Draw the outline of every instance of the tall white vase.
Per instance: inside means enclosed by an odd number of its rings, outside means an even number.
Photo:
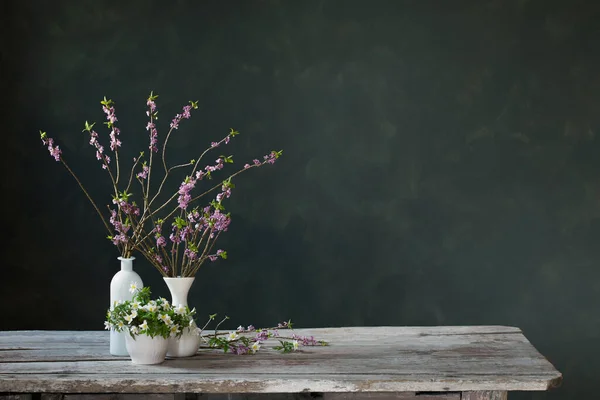
[[[118,257],[121,263],[121,270],[116,273],[113,277],[110,284],[110,308],[113,309],[115,301],[123,301],[132,300],[133,294],[129,291],[131,283],[134,281],[139,288],[143,288],[143,283],[140,277],[133,269],[133,261],[135,257],[126,258]],[[125,339],[125,335],[129,334],[126,332],[117,332],[111,329],[110,334],[110,354],[117,356],[128,356]]]
[[[167,357],[188,357],[196,354],[200,344],[200,338],[195,325],[184,328],[181,336],[169,338]],[[172,299],[171,304],[175,307],[181,305],[188,306],[187,298],[189,290],[194,281],[195,277],[173,277],[175,278],[163,277],[169,289]]]

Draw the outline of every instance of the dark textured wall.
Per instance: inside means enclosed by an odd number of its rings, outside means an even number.
[[[178,130],[170,155],[185,161],[233,127],[242,132],[228,148],[239,164],[273,149],[284,149],[284,156],[276,166],[252,171],[239,180],[228,208],[234,213],[231,228],[221,242],[231,257],[200,269],[189,300],[204,315],[215,312],[232,317],[232,324],[268,325],[290,317],[299,326],[504,324],[517,326],[566,375],[563,387],[551,393],[515,395],[522,399],[591,399],[599,372],[600,288],[600,91],[600,6],[594,1],[515,0],[511,1],[358,1],[82,1],[1,2],[1,54],[3,243],[1,329],[101,329],[111,276],[118,270],[117,250],[106,240],[102,225],[69,174],[50,158],[38,139],[41,128],[59,141],[66,157],[100,204],[107,204],[110,187],[82,131],[84,121],[103,121],[99,101],[105,96],[115,99],[124,145],[134,153],[146,146],[145,99],[151,89],[158,93],[163,126],[189,100],[199,100],[199,111]],[[159,274],[141,258],[135,268],[159,296],[168,294]]]

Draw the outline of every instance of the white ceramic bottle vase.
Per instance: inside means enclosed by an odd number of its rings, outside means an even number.
[[[195,323],[193,326],[184,328],[181,336],[169,338],[167,357],[188,357],[197,354],[201,339],[197,331]],[[170,291],[172,299],[171,303],[174,308],[180,305],[188,306],[187,298],[189,290],[195,278],[193,277],[163,277]]]
[[[134,281],[139,288],[143,288],[143,283],[140,277],[133,269],[133,261],[135,257],[126,258],[118,257],[121,263],[121,270],[116,273],[113,277],[110,284],[110,308],[112,309],[116,301],[121,301],[132,300],[133,294],[129,291],[131,283]],[[126,332],[117,332],[111,329],[110,334],[110,354],[117,356],[128,356],[125,339]]]

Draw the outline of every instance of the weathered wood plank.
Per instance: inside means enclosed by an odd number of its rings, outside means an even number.
[[[174,394],[151,394],[147,393],[141,394],[57,394],[41,393],[41,400],[176,400]]]
[[[178,359],[170,359],[159,365],[136,365],[127,360],[89,361],[24,362],[16,363],[0,363],[0,373],[25,374],[107,374],[117,370],[125,374],[229,374],[240,374],[249,373],[271,374],[276,373],[293,375],[306,374],[317,376],[321,374],[347,374],[360,373],[408,376],[415,374],[427,374],[459,379],[465,377],[496,375],[500,377],[509,376],[523,376],[549,379],[556,375],[546,371],[546,364],[541,360],[533,360],[521,357],[501,360],[472,357],[453,357],[441,359],[429,355],[383,356],[375,360],[352,355],[348,355],[331,358],[313,354],[289,354],[282,358],[271,358],[265,354],[243,357],[227,354]]]
[[[296,332],[302,331],[345,336],[347,334],[353,335],[369,334],[376,332],[380,335],[385,336],[386,334],[391,336],[406,335],[424,335],[433,334],[437,335],[472,334],[523,333],[518,327],[503,326],[485,325],[483,326],[412,326],[402,327],[394,326],[372,327],[307,328],[295,329]],[[0,331],[0,338],[13,336],[38,338],[42,334],[46,337],[54,337],[63,338],[65,332],[76,335],[87,336],[91,334],[98,336],[104,331],[58,331],[50,330],[42,331],[38,330],[28,331],[21,331]]]
[[[169,360],[160,365],[148,366],[133,365],[127,358],[111,356],[108,352],[108,332],[99,331],[89,332],[24,331],[0,332],[0,391],[20,392],[41,391],[99,393],[144,391],[148,393],[184,392],[223,393],[222,386],[230,390],[235,386],[241,388],[234,393],[251,393],[254,389],[261,393],[292,392],[377,392],[509,390],[544,390],[560,382],[561,375],[527,340],[518,328],[497,326],[478,327],[372,327],[303,329],[293,331],[299,335],[311,335],[330,342],[332,346],[303,348],[300,352],[282,355],[269,349],[268,342],[257,355],[240,357],[213,350],[201,350],[195,357]]]
[[[242,375],[204,374],[104,374],[100,375],[86,374],[5,374],[0,382],[3,392],[10,386],[10,391],[25,393],[31,392],[84,393],[110,393],[114,392],[131,393],[258,393],[329,392],[434,392],[491,390],[524,391],[534,390],[543,391],[549,387],[546,381],[534,382],[529,378],[522,377],[518,378],[490,376],[474,376],[469,379],[441,378],[434,375],[421,375],[417,374],[401,378],[397,376],[356,374],[352,375],[321,375],[295,376],[276,374],[247,374]]]
[[[507,400],[508,395],[507,391],[473,391],[469,392],[463,392],[460,400]]]
[[[175,394],[124,394],[120,393],[106,394],[41,394],[41,400],[310,400],[320,399],[325,400],[460,400],[460,393],[418,394],[407,392],[397,393],[392,393],[273,393],[251,394],[183,394],[179,395]],[[24,400],[14,396],[9,399],[5,399],[0,395],[0,400]]]

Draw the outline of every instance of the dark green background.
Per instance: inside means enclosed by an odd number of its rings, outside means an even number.
[[[67,159],[101,205],[109,202],[110,185],[82,131],[84,121],[103,121],[99,100],[104,96],[114,99],[125,149],[133,154],[147,147],[145,100],[151,89],[158,93],[162,139],[169,119],[189,100],[199,100],[199,108],[177,133],[169,153],[174,160],[186,161],[234,127],[242,133],[227,148],[239,165],[272,149],[284,149],[284,157],[275,166],[251,171],[240,179],[228,205],[234,220],[222,244],[230,258],[201,268],[189,298],[203,316],[214,312],[231,317],[231,324],[266,326],[290,318],[299,326],[499,324],[519,326],[532,343],[566,376],[562,387],[550,393],[516,394],[521,399],[592,399],[600,369],[598,335],[600,327],[600,143],[600,7],[596,1],[517,0],[513,1],[357,1],[111,1],[83,0],[44,2],[5,1],[0,5],[3,180],[3,238],[1,329],[101,329],[112,275],[118,270],[117,251],[106,239],[101,223],[69,174],[51,159],[39,140],[39,128],[57,139]],[[169,295],[159,274],[141,257],[134,267],[157,295]]]

